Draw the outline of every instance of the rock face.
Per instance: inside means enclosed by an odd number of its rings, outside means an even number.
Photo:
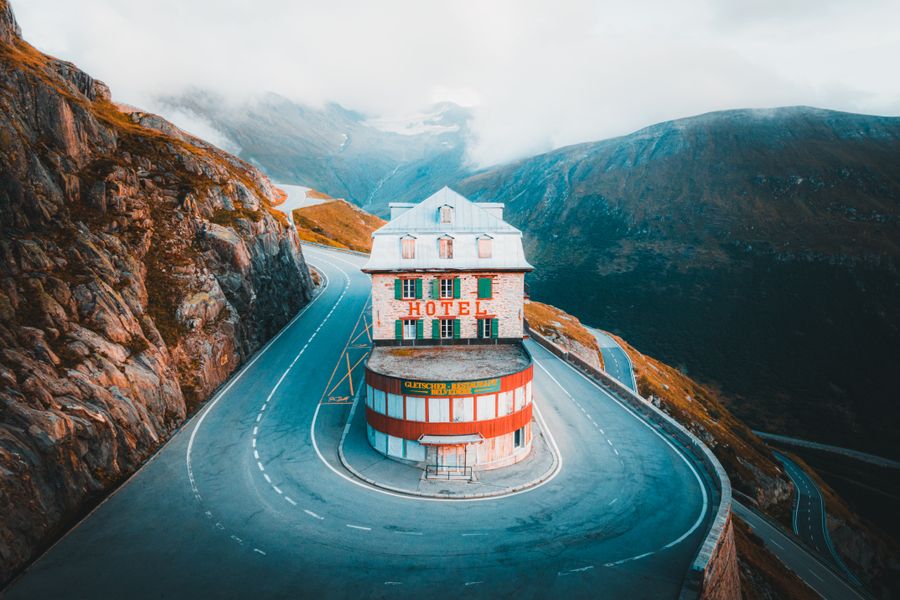
[[[22,40],[7,0],[0,0],[0,515],[0,585],[94,501],[139,466],[229,374],[308,302],[312,285],[295,230],[269,205],[276,195],[269,181],[248,165],[180,131],[154,115],[121,111],[111,103],[108,88],[70,64],[42,55]]]

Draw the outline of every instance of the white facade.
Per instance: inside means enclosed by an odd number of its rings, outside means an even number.
[[[373,339],[397,341],[488,338],[521,339],[523,335],[524,274],[533,268],[524,257],[521,232],[502,220],[503,204],[472,202],[448,188],[444,188],[419,204],[392,204],[392,220],[373,234],[373,251],[363,270],[372,274],[373,288]]]

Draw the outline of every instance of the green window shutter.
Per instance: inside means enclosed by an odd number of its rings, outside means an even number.
[[[394,280],[394,287],[395,299],[399,300],[402,299],[402,280],[398,278]]]
[[[440,279],[436,278],[431,281],[431,290],[430,297],[433,299],[438,299],[440,295]]]
[[[395,320],[395,339],[402,340],[403,336],[403,325],[402,320]]]
[[[489,278],[478,278],[478,299],[492,298],[492,280]]]
[[[432,339],[440,339],[440,323],[439,319],[432,319]]]
[[[455,277],[453,280],[453,299],[459,299],[461,295],[461,281],[459,277]]]
[[[415,295],[416,299],[421,299],[422,297],[422,288],[423,282],[421,278],[417,278],[415,281]]]
[[[491,335],[494,339],[499,337],[499,319],[495,318],[491,320]]]
[[[453,319],[453,339],[460,339],[461,335],[461,324],[460,319],[456,318],[458,319]]]
[[[483,320],[481,319],[476,319],[476,332],[477,338],[482,338],[483,336]]]
[[[416,323],[416,338],[421,340],[424,336],[424,321],[420,319]]]

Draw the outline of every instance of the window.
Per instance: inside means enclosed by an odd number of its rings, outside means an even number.
[[[477,297],[480,299],[488,299],[492,298],[492,278],[479,278],[477,285]]]
[[[478,237],[477,243],[478,249],[478,258],[492,258],[492,238],[488,236]]]
[[[404,415],[404,397],[400,395],[388,393],[387,396],[387,415],[394,418],[402,419]]]
[[[416,299],[416,279],[402,279],[402,299]]]
[[[402,248],[402,259],[414,259],[415,257],[416,239],[412,237],[405,237],[401,240]]]
[[[416,339],[416,327],[417,321],[411,319],[409,320],[403,320],[403,339],[408,340]]]
[[[439,239],[439,254],[440,258],[445,259],[453,259],[453,238],[449,237],[443,237]]]
[[[496,418],[496,397],[492,395],[477,396],[477,420],[487,420]]]
[[[459,397],[451,399],[453,406],[453,422],[470,422],[474,420],[474,401],[473,397]]]
[[[429,422],[449,422],[449,403],[450,399],[445,397],[441,398],[433,398],[428,398]]]
[[[425,403],[426,399],[423,397],[406,396],[406,419],[412,421],[425,422]]]
[[[440,319],[440,335],[441,339],[448,339],[453,337],[454,329],[454,319]]]
[[[479,337],[484,338],[488,338],[492,337],[492,319],[478,319]]]
[[[453,222],[453,206],[445,205],[440,207],[439,214],[440,224],[449,224]]]
[[[514,431],[514,448],[522,448],[525,444],[525,432],[524,428],[521,428]]]
[[[440,298],[452,298],[454,294],[453,293],[453,279],[444,278],[440,280]]]

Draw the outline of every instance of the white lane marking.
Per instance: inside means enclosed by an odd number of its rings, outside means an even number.
[[[288,496],[284,496],[284,499],[292,505],[295,506],[297,506],[297,502],[292,499],[292,498]]]
[[[649,423],[645,421],[612,394],[606,391],[598,384],[580,372],[567,362],[557,359],[561,363],[593,386],[603,394],[614,401],[630,415],[655,434],[672,449],[675,454],[686,464],[694,476],[702,494],[702,507],[696,521],[683,535],[661,548],[666,549],[676,545],[685,539],[701,525],[708,509],[709,500],[707,492],[699,473],[687,458],[679,451],[675,445]],[[533,360],[561,389],[565,389],[549,372],[537,358],[533,356]],[[628,560],[642,558],[649,554],[645,554]],[[541,347],[546,352],[555,358],[549,351]]]
[[[782,550],[784,550],[784,547],[773,539],[772,539],[768,541],[770,542],[770,543]]]
[[[815,571],[810,570],[809,572],[820,581],[824,582],[824,579],[814,572]]]
[[[618,450],[614,448],[614,452],[617,456],[619,455],[619,451]]]
[[[271,484],[272,482],[270,476],[266,473],[264,473],[264,477],[267,482],[267,483]]]
[[[486,533],[463,533],[461,535],[464,537],[485,536],[489,535]]]
[[[254,426],[252,433],[252,437],[256,437],[258,433],[258,426]]]
[[[586,571],[594,569],[594,567],[592,566],[587,566],[579,568],[572,569],[568,572],[576,573],[577,572],[586,572]]]
[[[604,566],[608,567],[620,565],[631,561],[635,561],[646,557],[651,555],[655,553],[655,551],[651,551],[639,555],[627,558],[617,561],[607,563],[606,562]]]
[[[252,440],[252,447],[255,448],[256,448],[257,441],[255,437]]]
[[[324,520],[324,517],[323,517],[312,511],[304,508],[304,512],[308,515],[318,520]]]
[[[385,580],[384,585],[391,585],[393,586],[398,585],[402,585],[402,583],[401,582],[393,581],[386,581]]]
[[[601,428],[599,428],[600,433],[604,435],[605,435],[605,431]]]
[[[261,413],[257,415],[256,422],[259,423],[261,421],[262,415]]]
[[[465,582],[465,587],[482,584],[485,582],[483,581],[472,581],[468,582]]]
[[[271,486],[273,487],[274,491],[280,495],[283,495],[283,491],[277,486],[273,486],[275,485]]]
[[[607,443],[611,446],[613,446],[613,442],[609,439],[606,439]]]
[[[618,498],[616,498],[609,502],[609,504],[610,506],[614,504],[618,501]]]
[[[406,535],[421,536],[424,534],[422,532],[406,531],[395,531],[396,534]]]
[[[265,470],[265,469],[262,463],[258,461],[257,463],[259,470],[264,472]]]
[[[361,526],[350,524],[346,524],[346,527],[359,530],[367,531],[371,531],[370,527]]]
[[[329,284],[326,277],[325,286],[321,293],[314,298],[287,324],[244,366],[233,376],[229,382],[205,407],[196,418],[196,422],[190,435],[186,451],[186,466],[192,491],[196,493],[198,490],[192,467],[191,457],[193,447],[198,432],[206,417],[231,388],[240,380],[246,371],[254,365],[259,358],[263,356],[280,337],[293,326],[295,322],[317,302],[323,296]]]
[[[254,552],[264,556],[267,554],[262,550],[258,548],[254,548],[253,550]]]
[[[242,544],[243,542],[241,538],[235,535],[230,535],[230,539],[237,542],[237,543]]]
[[[258,450],[254,450],[254,452],[253,452],[255,460],[259,461],[260,457]]]

